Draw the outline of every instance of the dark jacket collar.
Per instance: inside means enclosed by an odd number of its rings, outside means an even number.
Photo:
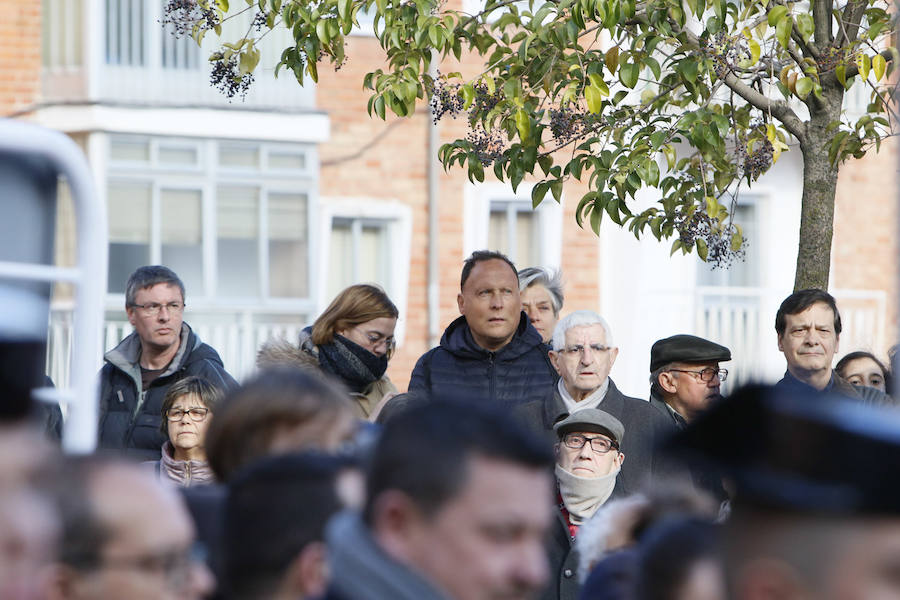
[[[552,431],[553,425],[560,420],[569,415],[568,411],[561,397],[558,387],[554,385],[554,392],[551,397],[547,401],[543,403],[544,419],[545,425]],[[622,401],[623,396],[616,386],[611,378],[609,378],[609,386],[605,395],[598,408],[604,411],[604,406],[617,405],[612,409],[617,411]]]
[[[458,357],[482,360],[492,356],[505,360],[513,360],[537,347],[543,346],[543,342],[539,333],[534,328],[523,311],[520,315],[520,322],[510,342],[499,350],[492,352],[480,347],[475,341],[465,317],[461,316],[454,320],[446,329],[440,341],[440,346]]]

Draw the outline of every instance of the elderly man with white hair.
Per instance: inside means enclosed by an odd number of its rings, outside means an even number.
[[[543,433],[549,440],[554,441],[553,425],[570,414],[586,408],[599,408],[618,419],[628,433],[620,450],[628,457],[618,477],[617,491],[626,494],[638,491],[647,479],[665,474],[676,474],[672,465],[654,452],[658,442],[675,431],[672,423],[661,413],[644,400],[626,396],[618,390],[609,375],[618,355],[609,326],[601,316],[591,311],[582,310],[571,313],[559,321],[554,331],[550,360],[560,377],[556,388],[543,401],[524,404],[516,409],[516,414],[525,424]]]

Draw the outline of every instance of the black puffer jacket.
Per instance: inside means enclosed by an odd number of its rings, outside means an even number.
[[[100,373],[100,398],[99,447],[110,449],[125,449],[129,455],[142,460],[160,460],[160,450],[167,437],[160,431],[162,403],[168,388],[182,378],[194,375],[203,377],[225,392],[236,386],[236,382],[225,370],[222,360],[214,349],[200,340],[187,324],[183,324],[179,349],[166,371],[151,383],[146,393],[142,393],[141,372],[139,362],[141,345],[137,333],[133,333],[105,355],[105,364]]]
[[[490,352],[477,345],[464,317],[459,317],[447,327],[438,346],[425,353],[418,361],[412,373],[408,391],[425,393],[431,400],[490,402],[496,405],[510,407],[544,398],[551,392],[557,378],[541,338],[522,312],[519,325],[511,341],[497,352]]]

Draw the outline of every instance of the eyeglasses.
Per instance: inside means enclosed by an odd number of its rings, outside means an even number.
[[[373,349],[376,349],[383,344],[385,348],[386,352],[391,352],[395,347],[395,338],[392,336],[385,337],[379,333],[369,332],[366,336]]]
[[[98,568],[121,569],[130,569],[149,574],[161,574],[166,578],[170,586],[175,589],[182,589],[189,583],[191,570],[206,560],[206,551],[204,546],[198,542],[186,549],[178,549],[146,554],[133,557],[117,557],[104,560]]]
[[[146,316],[155,316],[159,314],[160,310],[164,307],[172,314],[180,314],[184,309],[186,305],[182,302],[171,302],[164,304],[157,303],[136,304],[132,304],[132,307],[140,309],[141,313]]]
[[[723,383],[726,379],[728,374],[728,369],[717,369],[710,367],[699,371],[695,371],[680,369],[667,369],[671,371],[689,373],[693,375],[698,376],[701,381],[707,383],[713,380],[714,377],[718,376],[719,381]]]
[[[599,344],[592,344],[588,346],[578,345],[566,347],[560,350],[559,352],[566,356],[573,356],[580,355],[587,349],[594,353],[602,353],[611,350],[612,347]]]
[[[177,422],[182,420],[185,414],[189,415],[190,419],[195,422],[199,422],[204,420],[209,412],[208,408],[194,407],[186,410],[180,409],[170,409],[166,411],[166,416],[169,421]]]
[[[581,450],[585,444],[590,443],[591,449],[598,454],[606,454],[612,449],[619,449],[618,445],[614,442],[604,437],[599,437],[589,438],[580,434],[569,434],[563,438],[563,444],[567,447],[574,450]]]

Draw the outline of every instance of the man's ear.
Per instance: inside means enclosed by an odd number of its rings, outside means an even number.
[[[296,557],[291,561],[286,570],[279,587],[280,597],[295,598],[302,600],[320,597],[324,595],[327,588],[329,577],[326,546],[322,541],[314,541],[306,545]]]
[[[625,454],[619,451],[617,459],[618,465],[620,468],[624,462],[625,458]]]
[[[465,300],[464,302],[464,297],[462,293],[459,293],[457,296],[458,309],[461,315],[465,314],[464,310]]]
[[[617,348],[612,348],[610,351],[610,371],[614,365],[618,355],[618,348],[616,347]]]
[[[136,318],[135,308],[130,306],[126,308],[126,312],[129,323],[134,327],[137,316]]]
[[[676,393],[677,389],[677,386],[675,382],[675,377],[672,373],[667,371],[662,371],[658,376],[658,381],[661,388],[668,393]]]
[[[548,354],[551,363],[558,375],[562,376],[561,375],[559,364],[560,356],[558,352],[551,350]]]
[[[777,337],[778,349],[780,352],[784,352],[784,349],[782,341],[782,335],[778,335]]]
[[[388,490],[381,493],[374,502],[372,513],[372,527],[373,533],[380,546],[391,556],[401,562],[415,564],[416,555],[419,549],[419,542],[423,535],[424,516],[409,496],[398,490]]]

